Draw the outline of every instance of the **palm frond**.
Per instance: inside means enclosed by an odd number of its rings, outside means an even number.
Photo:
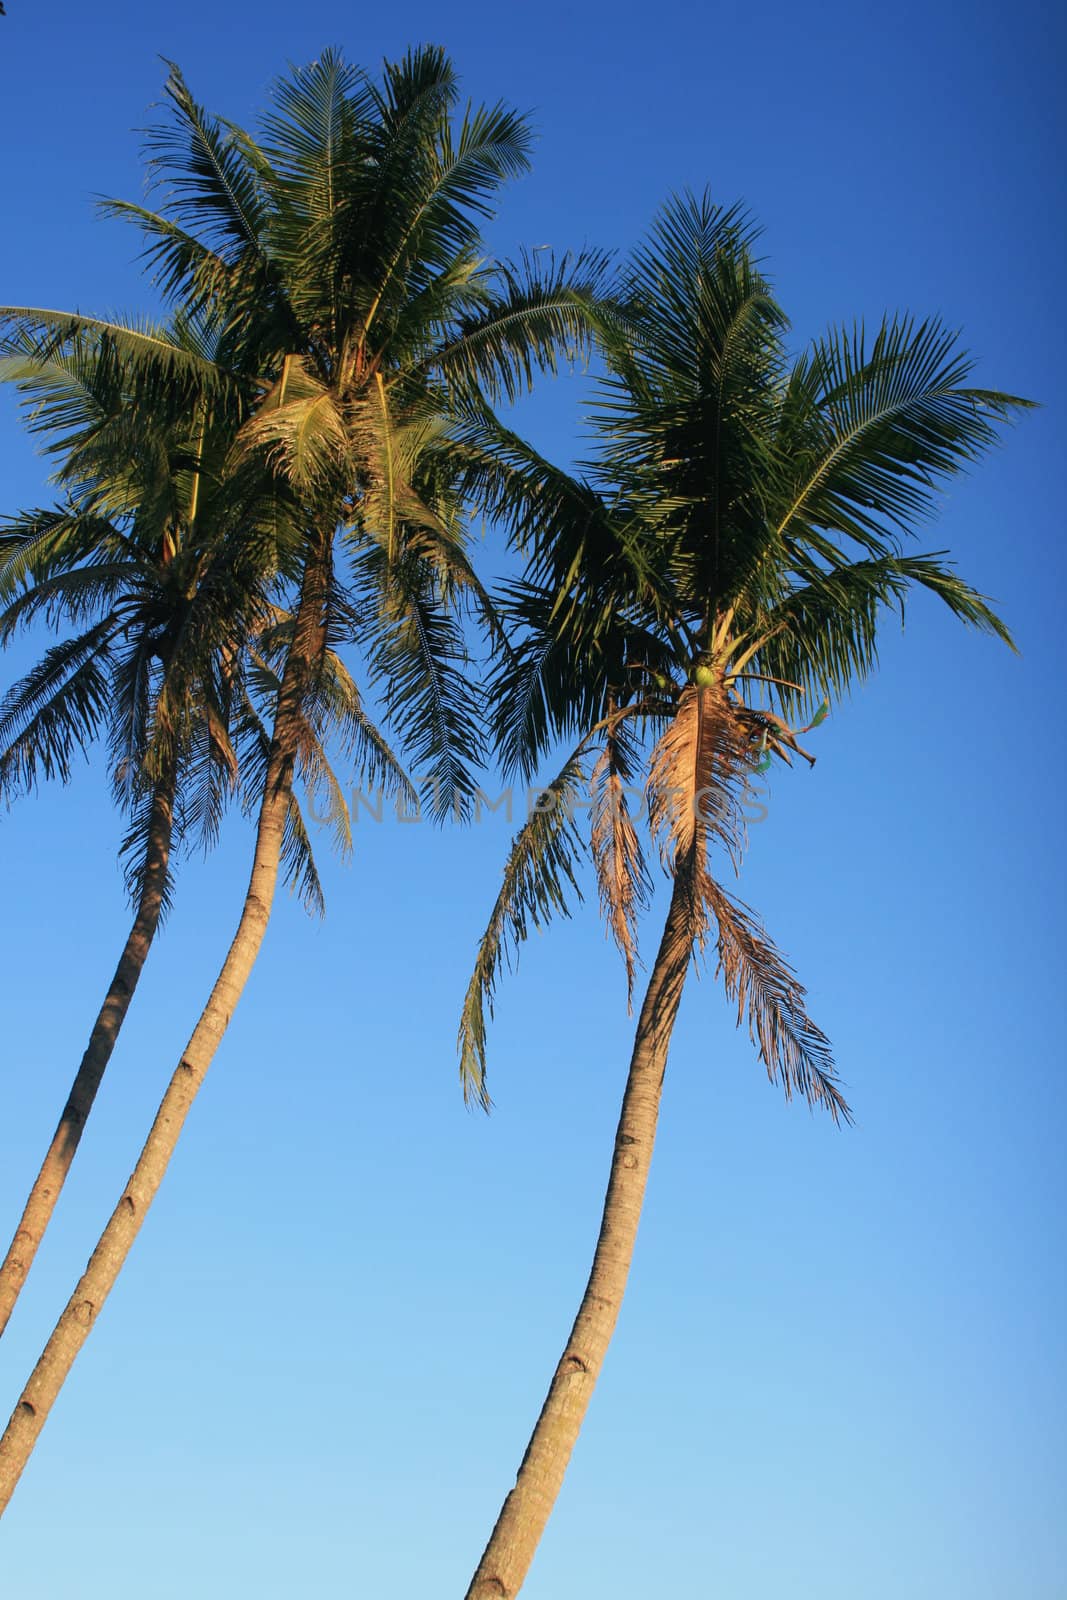
[[[284,189],[286,205],[304,223],[332,219],[343,197],[342,181],[351,158],[350,141],[354,128],[367,119],[372,103],[372,91],[362,70],[344,62],[337,50],[326,49],[309,65],[292,67],[286,77],[276,80],[272,92],[273,111],[265,117],[262,147]]]
[[[306,824],[296,794],[290,794],[282,847],[282,861],[287,885],[300,899],[309,915],[324,916],[326,907],[325,896]]]
[[[367,713],[359,689],[341,658],[333,650],[327,650],[313,686],[314,702],[306,708],[306,714],[321,743],[332,737],[344,755],[352,761],[356,778],[400,800],[409,810],[415,810],[418,798],[414,784],[386,738]]]
[[[746,842],[740,802],[745,781],[751,767],[748,736],[720,682],[706,687],[690,685],[681,693],[675,714],[650,754],[648,783],[649,821],[665,866],[673,873],[693,853],[702,856],[710,842],[721,844],[736,865]],[[694,925],[693,938],[699,937],[700,929]]]
[[[469,653],[457,618],[443,605],[435,570],[422,560],[403,556],[395,563],[388,563],[387,553],[372,543],[360,558],[360,580],[368,595],[381,595],[380,611],[364,625],[361,641],[366,649],[371,682],[382,685],[386,720],[397,732],[414,768],[423,770],[429,813],[440,821],[450,815],[460,819],[469,815],[475,787],[473,773],[481,758],[482,732],[477,711],[478,698],[466,675]]]
[[[165,300],[178,303],[186,315],[211,315],[220,300],[234,296],[236,284],[233,266],[201,240],[170,218],[135,203],[118,199],[100,201],[98,207],[103,216],[128,222],[136,226],[146,238],[142,254],[150,276]]]
[[[156,692],[160,683],[157,642],[148,630],[138,630],[116,650],[109,697],[109,748],[112,765],[112,780],[115,799],[121,805],[128,804],[139,783],[146,754],[152,741],[158,701]]]
[[[253,418],[244,427],[242,438],[245,449],[261,454],[272,471],[284,476],[298,494],[314,499],[342,486],[349,460],[348,439],[344,422],[338,411],[335,394],[312,374],[302,359],[287,357],[280,377],[265,396]]]
[[[208,114],[194,99],[177,64],[168,61],[169,73],[163,90],[172,110],[172,120],[146,129],[143,145],[154,184],[165,189],[168,208],[182,226],[204,241],[223,259],[232,260],[236,254],[259,249],[265,218],[255,171],[251,167],[240,144],[224,123]]]
[[[638,958],[637,924],[640,911],[647,905],[651,884],[638,835],[629,810],[627,791],[636,777],[636,756],[623,725],[616,724],[608,733],[602,753],[592,769],[593,800],[590,841],[602,909],[610,932],[623,957],[626,966],[628,1008],[632,1011],[632,998]]]
[[[152,785],[144,785],[138,791],[131,805],[127,828],[120,845],[119,862],[122,869],[126,894],[131,905],[136,905],[143,891],[146,881],[146,870],[151,843],[151,832],[154,824],[156,796]],[[160,910],[160,925],[164,923],[172,906],[174,888],[173,857],[168,852],[167,865],[163,880]]]
[[[456,141],[446,116],[454,93],[451,78],[435,71],[393,133],[381,164],[380,194],[389,254],[362,326],[369,330],[382,305],[391,307],[392,341],[403,346],[405,330],[424,320],[429,293],[440,287],[441,271],[416,295],[414,305],[404,310],[390,305],[401,282],[407,290],[414,263],[440,265],[453,293],[460,282],[469,283],[475,264],[468,254],[478,237],[474,217],[492,215],[491,198],[503,182],[528,170],[530,135],[525,119],[503,105],[467,110]],[[422,143],[422,159],[412,160],[417,141]],[[462,281],[455,273],[461,265]]]
[[[180,771],[175,808],[175,836],[188,849],[196,847],[206,853],[217,843],[227,803],[236,790],[239,765],[226,722],[215,708],[204,702],[196,708],[199,714],[190,718],[192,725],[180,742],[180,752],[172,749],[171,758]],[[147,751],[139,763],[142,768],[148,765]]]
[[[541,795],[541,800],[514,838],[499,893],[478,950],[474,971],[465,997],[459,1030],[460,1074],[466,1102],[476,1099],[486,1110],[490,1104],[486,1076],[486,1009],[492,1017],[496,987],[502,967],[513,964],[531,926],[541,930],[556,913],[569,917],[568,894],[582,898],[575,874],[576,863],[586,846],[574,822],[574,809],[584,795],[587,779],[584,741]]]
[[[0,348],[11,365],[3,367],[3,375],[10,381],[20,382],[21,364],[27,360],[23,342],[32,340],[42,363],[62,352],[71,342],[88,335],[107,341],[123,364],[132,384],[139,383],[142,391],[157,395],[181,393],[212,394],[227,390],[233,381],[225,371],[197,351],[183,347],[163,328],[151,322],[121,322],[87,316],[82,313],[31,307],[0,305]]]
[[[750,1037],[757,1046],[771,1082],[781,1080],[787,1100],[799,1092],[812,1106],[819,1104],[826,1108],[835,1122],[851,1123],[852,1115],[838,1084],[829,1041],[806,1013],[805,990],[750,908],[731,898],[709,873],[698,868],[700,880],[695,892],[703,898],[716,920],[719,970],[728,996],[737,1002],[738,1026],[747,1021]]]
[[[39,583],[78,564],[92,554],[121,539],[119,531],[105,518],[89,515],[72,507],[28,510],[0,520],[0,602],[13,597],[23,586]]]
[[[493,400],[502,396],[511,401],[532,387],[536,372],[556,373],[561,361],[575,363],[590,349],[598,311],[608,280],[610,257],[596,250],[542,262],[529,258],[493,268],[486,285],[486,307],[477,316],[462,319],[454,336],[441,348],[424,358],[420,365],[446,382],[460,400],[478,392]]]
[[[782,403],[782,440],[794,465],[783,504],[775,517],[779,533],[798,540],[819,527],[845,535],[878,554],[897,532],[908,533],[935,508],[937,485],[974,463],[998,441],[998,426],[1032,403],[1017,397],[967,385],[974,363],[960,347],[957,336],[935,320],[920,322],[903,317],[884,321],[870,345],[863,326],[829,331],[793,369]]]
[[[50,647],[40,661],[9,690],[0,704],[0,794],[33,790],[41,773],[47,779],[70,780],[73,755],[92,741],[105,723],[109,708],[109,658],[112,646],[113,623],[108,617],[75,638]]]
[[[795,589],[776,604],[754,625],[755,639],[745,645],[736,663],[739,671],[749,666],[779,681],[775,692],[787,713],[794,714],[826,693],[841,699],[876,666],[878,630],[884,609],[893,607],[902,615],[910,591],[917,585],[937,595],[962,622],[1014,646],[1009,632],[987,601],[942,562],[943,552],[928,555],[869,558],[828,570],[813,581]]]

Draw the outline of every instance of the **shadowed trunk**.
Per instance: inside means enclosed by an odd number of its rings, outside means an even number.
[[[512,1600],[523,1584],[559,1491],[619,1314],[631,1264],[652,1155],[669,1044],[678,1011],[691,950],[690,896],[683,877],[675,881],[665,929],[640,1013],[615,1144],[600,1233],[585,1294],[518,1473],[469,1588],[465,1600]]]
[[[263,941],[275,891],[302,722],[302,707],[311,669],[324,645],[329,540],[324,538],[306,567],[292,643],[281,682],[250,880],[237,930],[210,997],[166,1091],[137,1164],[75,1290],[20,1397],[0,1443],[0,1516],[5,1510],[55,1400],[123,1266],[167,1169],[185,1120],[233,1014]]]
[[[19,1225],[0,1269],[0,1336],[6,1327],[62,1190],[157,930],[165,891],[171,846],[175,776],[173,770],[155,785],[141,888],[134,921],[51,1142],[26,1203]]]

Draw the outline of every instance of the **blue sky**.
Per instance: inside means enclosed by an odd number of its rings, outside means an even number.
[[[508,193],[491,243],[630,246],[672,187],[708,185],[723,202],[743,197],[764,221],[767,264],[800,342],[831,321],[901,308],[944,315],[980,358],[979,380],[1044,402],[970,479],[955,484],[923,545],[953,550],[969,580],[998,600],[1022,653],[967,636],[930,602],[887,627],[880,674],[818,732],[818,766],[774,779],[768,819],[755,829],[741,887],[798,967],[843,1069],[858,1126],[842,1134],[771,1089],[709,975],[689,988],[676,1036],[646,1215],[620,1328],[525,1598],[690,1596],[742,1600],[990,1600],[1067,1597],[1063,1543],[1062,554],[1062,134],[1054,80],[1064,41],[1049,7],[932,5],[721,8],[397,6],[373,15],[337,5],[9,2],[0,26],[0,135],[4,146],[2,300],[107,311],[151,306],[129,233],[93,216],[94,194],[140,195],[137,134],[173,57],[206,103],[240,122],[254,119],[272,75],[334,42],[366,65],[426,39],[447,45],[471,94],[531,110],[540,136],[533,174]],[[262,957],[133,1255],[51,1419],[2,1529],[5,1591],[20,1600],[332,1595],[458,1600],[510,1482],[581,1290],[594,1240],[630,1038],[623,977],[588,898],[571,921],[532,941],[503,991],[491,1042],[492,1118],[465,1113],[454,1073],[457,1012],[508,840],[502,817],[464,833],[362,821],[354,863],[328,870],[329,916],[319,927],[282,895]],[[13,1226],[127,927],[103,772],[95,761],[64,791],[46,792],[0,819],[8,1030],[0,1087],[0,1220]],[[0,1352],[0,1402],[12,1402],[112,1206],[224,950],[242,892],[251,839],[236,817],[212,860],[189,862],[50,1235]],[[589,386],[579,374],[543,388],[519,413],[546,450],[572,455]],[[40,501],[46,472],[0,395],[0,509]]]

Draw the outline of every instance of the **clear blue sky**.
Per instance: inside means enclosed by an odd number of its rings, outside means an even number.
[[[880,676],[818,732],[818,767],[775,780],[769,819],[755,830],[742,886],[808,982],[814,1014],[833,1037],[859,1125],[840,1134],[770,1088],[710,978],[690,987],[675,1040],[646,1217],[622,1323],[524,1600],[782,1600],[1064,1600],[1063,1534],[1063,465],[1063,130],[1055,104],[1064,46],[1050,7],[1021,3],[724,7],[397,5],[9,0],[0,26],[1,300],[105,310],[149,307],[130,234],[93,216],[93,194],[140,195],[137,128],[174,57],[201,98],[235,120],[253,120],[273,74],[334,42],[368,65],[426,39],[448,46],[472,95],[532,109],[541,136],[534,173],[509,194],[493,243],[631,245],[671,187],[709,185],[724,202],[744,197],[766,223],[766,258],[800,342],[831,320],[904,307],[963,327],[984,381],[1045,402],[973,478],[956,486],[926,544],[955,551],[968,578],[1000,601],[1022,655],[966,635],[929,603],[887,630]],[[493,1117],[465,1113],[454,1074],[457,1009],[507,844],[502,818],[465,834],[362,823],[355,863],[329,870],[329,918],[317,927],[283,896],[261,960],[135,1253],[51,1419],[2,1529],[1,1586],[10,1600],[287,1600],[306,1595],[458,1600],[516,1466],[576,1304],[593,1244],[630,1037],[622,974],[588,900],[576,918],[528,946],[492,1031]],[[0,818],[7,1031],[0,1080],[0,1216],[7,1241],[127,926],[102,769],[95,761],[75,781]],[[244,881],[250,835],[235,817],[215,858],[188,864],[48,1242],[0,1352],[0,1404],[10,1405],[113,1204],[228,939]],[[522,414],[547,449],[569,456],[587,389],[579,376],[545,388]],[[0,507],[39,502],[45,473],[0,396]]]

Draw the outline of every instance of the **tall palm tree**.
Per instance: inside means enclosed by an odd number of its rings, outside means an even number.
[[[7,800],[47,778],[69,779],[75,754],[96,738],[107,738],[115,797],[130,823],[122,849],[135,916],[60,1117],[0,1270],[0,1335],[4,1330],[61,1192],[169,898],[173,845],[212,840],[239,769],[235,741],[248,743],[247,643],[271,621],[269,594],[291,533],[284,499],[261,472],[226,470],[239,418],[219,406],[198,421],[139,407],[109,335],[78,335],[63,353],[21,340],[0,362],[0,376],[17,383],[31,409],[30,427],[51,437],[48,449],[64,458],[56,480],[66,493],[63,504],[9,518],[0,534],[0,642],[41,620],[74,631],[52,646],[0,701],[0,794]],[[189,331],[179,327],[160,336],[188,343]]]
[[[288,821],[294,776],[306,748],[309,710],[337,693],[336,648],[348,640],[360,648],[400,741],[426,773],[430,809],[441,816],[465,810],[481,736],[463,671],[467,651],[455,606],[483,599],[465,550],[465,480],[452,448],[458,432],[475,433],[488,400],[512,393],[585,343],[605,268],[600,258],[508,266],[484,260],[479,230],[502,183],[528,166],[529,134],[523,119],[505,108],[468,109],[455,127],[456,79],[442,51],[427,47],[385,67],[380,84],[330,51],[280,83],[260,141],[203,111],[173,68],[167,87],[172,119],[148,137],[152,172],[168,188],[161,213],[117,201],[108,208],[140,225],[162,290],[218,332],[212,371],[167,363],[171,379],[217,392],[233,385],[252,398],[242,441],[248,456],[284,479],[305,510],[305,534],[290,618],[280,632],[273,729],[265,758],[252,873],[238,927],[210,999],[180,1061],[133,1174],[0,1442],[0,1511],[6,1504],[55,1397],[129,1251],[256,958],[267,925]],[[38,337],[64,338],[87,319],[8,307],[9,323]],[[150,384],[160,382],[160,355],[146,340],[120,330],[113,335]]]
[[[574,747],[515,843],[470,984],[461,1023],[462,1072],[469,1093],[485,1097],[485,1015],[503,960],[536,924],[565,906],[584,844],[573,807],[591,791],[591,846],[602,907],[634,981],[638,917],[651,883],[626,788],[643,779],[651,833],[671,883],[668,913],[640,1010],[590,1280],[520,1467],[468,1591],[468,1600],[508,1600],[520,1590],[559,1490],[622,1303],[645,1192],[670,1041],[690,962],[706,945],[770,1076],[843,1122],[849,1119],[826,1038],[807,1015],[804,989],[754,913],[723,886],[721,856],[738,867],[745,843],[742,802],[747,781],[772,758],[810,757],[791,725],[806,698],[838,699],[874,666],[878,618],[917,585],[936,593],[962,621],[1011,641],[989,605],[937,556],[905,554],[901,540],[933,506],[937,484],[982,455],[1021,400],[969,386],[970,362],[937,324],[887,320],[871,340],[862,328],[830,332],[792,363],[784,351],[786,320],[751,253],[756,230],[742,212],[717,209],[706,197],[672,200],[633,259],[626,284],[640,336],[634,345],[613,344],[595,419],[600,451],[583,479],[571,479],[506,435],[480,463],[487,498],[529,548],[528,570],[505,597],[519,640],[496,672],[497,736],[507,765],[528,774],[560,738]]]

